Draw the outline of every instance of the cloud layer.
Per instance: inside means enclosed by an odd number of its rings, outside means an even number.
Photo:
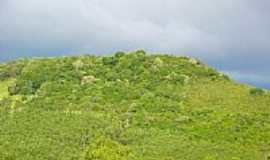
[[[200,58],[221,70],[225,70],[228,72],[269,78],[270,72],[270,29],[270,0],[264,0],[257,1],[253,0],[221,0],[217,1],[213,0],[196,1],[192,0],[118,0],[111,1],[103,0],[31,0],[2,0],[0,3],[0,60],[5,60],[17,57],[28,56],[46,56],[76,53],[91,53],[104,54],[120,50],[131,50],[143,48],[151,52],[162,52],[193,56]]]

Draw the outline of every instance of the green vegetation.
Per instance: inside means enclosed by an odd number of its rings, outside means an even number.
[[[250,90],[250,94],[255,96],[258,95],[263,95],[264,94],[264,90],[260,88],[253,88],[251,89]]]
[[[180,160],[241,160],[270,160],[270,91],[254,88],[236,83],[227,76],[220,73],[197,60],[185,57],[178,57],[167,55],[147,55],[142,49],[133,53],[118,52],[113,56],[84,56],[20,60],[0,65],[0,159],[7,160]]]

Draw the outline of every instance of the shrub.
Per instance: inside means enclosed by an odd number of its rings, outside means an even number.
[[[164,63],[163,60],[158,57],[156,59],[155,57],[154,64],[155,65],[159,67],[162,67]]]
[[[62,64],[60,60],[54,59],[55,60],[41,59],[43,60],[39,60],[33,61],[26,66],[24,68],[22,73],[18,76],[17,75],[16,87],[15,91],[19,91],[20,94],[34,94],[40,87],[44,82],[48,81],[52,81],[61,79],[65,79],[67,81],[74,81],[79,82],[79,78],[77,73],[73,70],[73,68],[72,64]],[[10,92],[13,93],[17,93],[15,92]]]
[[[14,88],[15,93],[14,91],[15,94],[20,94],[18,93],[25,95],[33,94],[35,93],[38,88],[39,90],[39,88],[41,84],[40,82],[31,80],[24,80],[26,81],[21,81],[15,84],[15,90]],[[10,91],[12,91],[11,89]]]
[[[221,73],[219,74],[221,79],[229,81],[231,80],[229,76]]]
[[[84,67],[84,63],[80,60],[78,60],[72,63],[72,64],[75,70],[78,71]]]
[[[118,63],[118,59],[114,57],[103,57],[102,60],[103,64],[106,65],[116,65]]]
[[[105,76],[108,81],[114,81],[118,79],[119,77],[117,73],[112,71],[107,73],[106,74]]]
[[[82,160],[127,160],[134,159],[130,149],[126,146],[116,141],[103,137],[99,137],[101,138],[98,138],[92,142],[87,150],[83,156]]]
[[[21,73],[23,69],[26,64],[26,61],[22,60],[18,60],[20,61],[11,62],[5,65],[0,66],[0,80],[5,80],[5,79],[13,77],[13,78],[21,74]]]
[[[249,93],[250,91],[250,95],[255,96],[259,96],[264,94],[264,90],[260,88],[254,88],[250,89]]]
[[[6,72],[2,70],[0,70],[0,80],[4,80],[8,78],[9,78],[9,74]]]
[[[125,54],[125,52],[119,51],[115,53],[115,57],[119,58],[124,56]]]
[[[8,91],[10,95],[15,95],[19,93],[20,91],[20,89],[18,85],[17,84],[13,84],[13,85],[8,87]]]
[[[142,56],[146,55],[146,52],[142,49],[138,50],[134,53],[138,55],[144,55]]]

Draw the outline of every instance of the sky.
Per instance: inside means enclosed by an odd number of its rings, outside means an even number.
[[[109,54],[120,50],[127,51],[142,49],[152,53],[165,53],[169,54],[190,56],[198,58],[221,71],[228,74],[240,82],[244,82],[261,87],[270,88],[270,0],[168,0],[49,0],[0,0],[0,61],[2,62],[24,57],[39,57],[81,54],[85,53],[102,55]]]

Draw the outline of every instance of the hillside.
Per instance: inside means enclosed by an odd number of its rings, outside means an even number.
[[[184,57],[178,57],[167,55],[148,55],[143,51],[137,51],[132,53],[117,52],[114,56],[84,56],[18,60],[0,65],[0,159],[7,160],[127,160],[238,160],[270,160],[270,92],[235,82],[225,75],[195,59]]]

